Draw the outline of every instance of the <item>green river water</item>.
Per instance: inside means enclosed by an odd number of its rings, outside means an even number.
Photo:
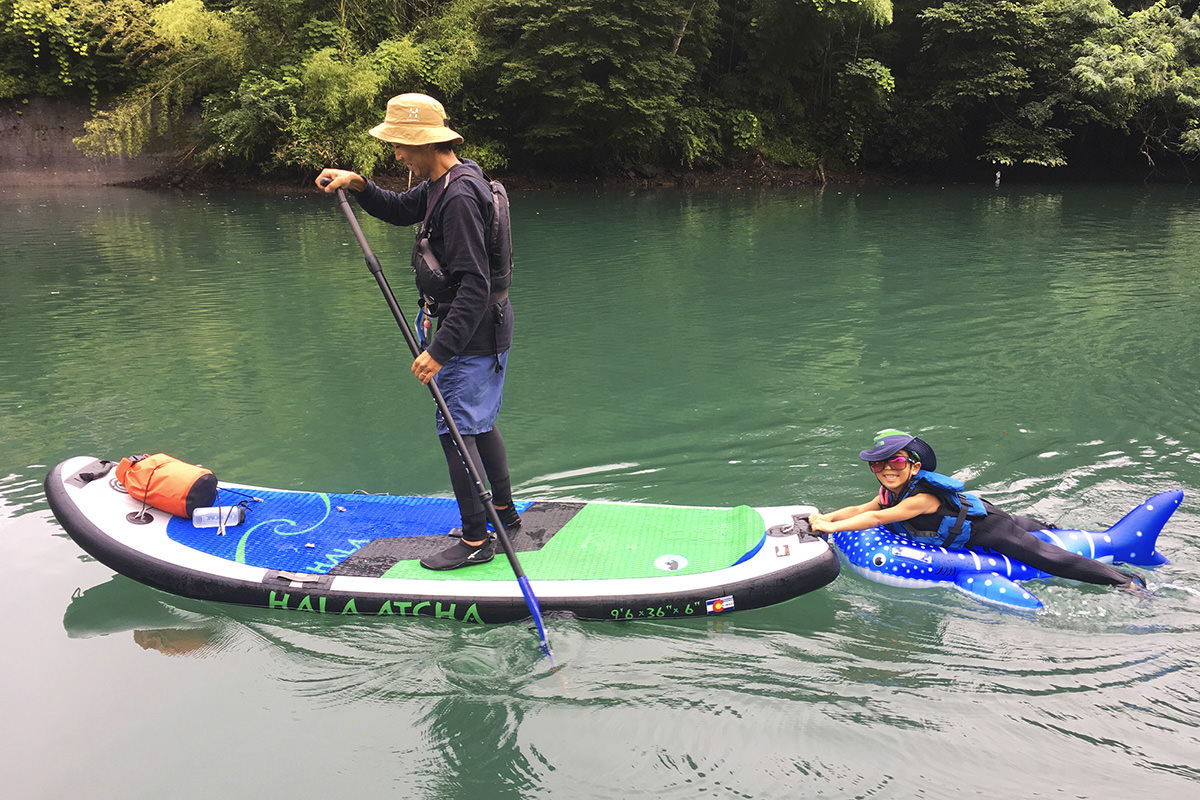
[[[138,585],[85,556],[50,515],[40,484],[49,468],[66,457],[164,451],[212,467],[222,479],[283,488],[443,495],[449,491],[428,394],[409,374],[406,348],[336,204],[300,185],[293,197],[138,192],[130,189],[0,188],[0,535],[14,562],[0,588],[6,646],[0,761],[6,796],[21,798],[194,798],[266,796],[448,798],[728,798],[1197,797],[1200,786],[1200,191],[1183,188],[982,185],[757,192],[517,193],[513,200],[517,333],[501,420],[518,496],[704,505],[812,503],[826,509],[867,499],[876,483],[856,456],[880,427],[917,430],[937,449],[940,466],[1002,506],[1071,527],[1104,528],[1149,495],[1178,486],[1188,494],[1158,544],[1173,563],[1145,572],[1155,595],[1149,599],[1056,580],[1031,585],[1047,607],[1036,615],[1002,611],[948,590],[908,590],[871,583],[847,570],[829,587],[770,608],[705,619],[599,623],[548,621],[558,672],[550,671],[529,624],[478,627],[443,621],[351,621],[187,601]],[[407,251],[411,236],[358,214],[406,311],[414,311]]]

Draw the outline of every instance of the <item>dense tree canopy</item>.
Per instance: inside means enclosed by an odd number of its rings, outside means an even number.
[[[441,98],[468,141],[468,153],[490,167],[546,167],[599,171],[633,164],[694,168],[736,165],[750,158],[800,167],[961,171],[991,164],[1073,165],[1123,154],[1146,168],[1192,166],[1200,152],[1200,21],[1195,2],[1116,0],[338,0],[0,0],[0,100],[54,95],[85,98],[96,110],[77,146],[94,154],[132,154],[148,146],[185,145],[201,163],[237,170],[308,170],[334,163],[369,173],[388,168],[387,151],[366,134],[391,94],[421,90]]]

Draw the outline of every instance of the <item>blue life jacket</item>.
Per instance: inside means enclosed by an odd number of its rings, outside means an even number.
[[[962,547],[970,537],[972,521],[986,517],[988,512],[982,500],[977,496],[963,491],[965,484],[961,481],[946,475],[922,469],[911,480],[900,497],[893,498],[892,493],[885,489],[881,489],[880,502],[881,507],[892,507],[912,494],[927,493],[935,495],[942,504],[935,513],[896,523],[889,523],[886,527],[896,533],[916,541],[944,547]],[[927,523],[918,528],[915,524],[918,520]],[[932,524],[936,521],[936,530],[932,529]]]

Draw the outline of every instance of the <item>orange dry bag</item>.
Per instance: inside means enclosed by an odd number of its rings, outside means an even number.
[[[217,491],[217,478],[211,470],[187,463],[168,455],[160,453],[152,455],[136,455],[123,458],[116,467],[116,478],[134,499],[177,516],[189,518],[195,509],[215,505]]]

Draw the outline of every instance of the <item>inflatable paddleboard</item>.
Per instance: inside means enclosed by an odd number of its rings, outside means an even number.
[[[115,571],[153,587],[179,596],[271,609],[348,616],[432,617],[479,623],[501,623],[529,618],[528,608],[502,550],[490,563],[440,573],[422,568],[418,559],[453,544],[446,532],[461,524],[453,498],[286,491],[221,482],[218,491],[219,506],[245,508],[241,524],[203,528],[132,499],[114,476],[115,462],[82,455],[60,463],[46,476],[45,491],[53,514],[82,549]],[[763,607],[788,600],[827,585],[839,574],[839,560],[827,542],[803,532],[793,521],[816,510],[809,506],[711,508],[599,502],[517,501],[523,524],[508,534],[544,614],[595,620],[625,620],[704,616]]]
[[[1022,610],[1036,610],[1043,607],[1041,601],[1017,583],[1052,575],[987,549],[947,548],[914,541],[881,526],[859,531],[849,531],[829,534],[850,570],[876,582],[913,588],[944,587],[955,588],[980,600]],[[1169,562],[1156,550],[1158,534],[1184,498],[1182,490],[1169,490],[1147,500],[1104,532],[1092,532],[1057,528],[1033,532],[1035,537],[1071,552],[1108,563],[1118,562],[1138,566],[1156,566]]]

